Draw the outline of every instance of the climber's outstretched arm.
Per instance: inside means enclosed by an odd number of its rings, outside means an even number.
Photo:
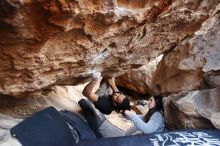
[[[83,95],[93,102],[96,102],[98,99],[98,95],[95,94],[98,89],[99,89],[101,81],[102,81],[102,77],[98,78],[93,78],[92,81],[87,84],[83,90]]]
[[[112,88],[113,92],[119,92],[119,91],[115,84],[115,78],[113,77],[106,77],[106,79],[110,87]]]

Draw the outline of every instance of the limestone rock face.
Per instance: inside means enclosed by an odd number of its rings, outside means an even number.
[[[138,93],[147,94],[149,94],[151,91],[151,85],[154,75],[155,72],[157,68],[158,63],[161,61],[163,55],[160,55],[160,56],[156,58],[148,63],[137,69],[133,69],[126,73],[122,75],[117,77],[116,79],[116,83],[118,86],[126,88],[134,91]]]
[[[220,0],[181,0],[177,1],[167,0],[157,0],[153,1],[145,0],[141,1],[109,0],[99,0],[95,1],[85,0],[74,0],[70,1],[64,0],[57,1],[53,0],[1,0],[0,7],[0,93],[8,95],[20,96],[57,85],[75,85],[84,82],[95,71],[100,71],[104,75],[110,75],[117,76],[126,72],[128,69],[140,67],[152,59],[167,51],[171,50],[185,38],[194,34],[195,31],[199,30],[202,23],[212,15]],[[209,70],[209,67],[205,67],[204,70]]]
[[[167,97],[164,99],[165,111],[165,116],[167,121],[169,121],[167,124],[168,128],[171,129],[193,128],[211,128],[215,127],[219,129],[220,127],[220,92],[219,88],[215,88],[213,89],[199,90],[188,92],[183,92],[175,95],[171,95]]]

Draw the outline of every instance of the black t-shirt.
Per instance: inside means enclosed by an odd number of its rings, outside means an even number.
[[[99,97],[97,101],[97,102],[94,103],[95,107],[101,112],[104,114],[108,115],[111,114],[112,111],[115,110],[116,107],[115,106],[112,102],[111,98],[108,96],[104,96],[106,95]]]

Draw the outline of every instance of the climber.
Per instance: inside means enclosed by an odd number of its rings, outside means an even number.
[[[163,132],[165,128],[164,119],[163,113],[162,98],[161,96],[152,96],[149,100],[148,105],[149,109],[148,113],[140,116],[138,116],[132,111],[126,110],[125,109],[124,114],[127,118],[133,122],[134,122],[134,126],[129,129],[125,131],[119,128],[114,125],[99,111],[93,107],[91,102],[90,101],[85,99],[81,99],[78,103],[80,106],[82,110],[89,125],[93,130],[99,138],[117,137],[124,136],[140,134],[144,134],[158,132]]]
[[[130,101],[123,93],[119,91],[115,84],[115,80],[114,77],[106,77],[102,78],[100,72],[93,74],[93,80],[85,86],[85,87],[82,93],[86,97],[92,102],[93,102],[95,106],[98,110],[104,114],[109,114],[114,110],[118,112],[125,110],[130,110]],[[111,88],[111,89],[109,88],[110,86]],[[113,89],[113,93],[112,91]]]

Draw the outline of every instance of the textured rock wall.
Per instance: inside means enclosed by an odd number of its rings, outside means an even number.
[[[169,53],[164,57],[156,74],[158,74],[154,78],[153,82],[161,85],[162,93],[173,93],[183,91],[187,91],[204,88],[213,88],[219,86],[219,82],[220,58],[220,20],[219,5],[217,9],[207,21],[203,23],[203,26],[191,37],[189,37],[182,41],[173,51]]]
[[[172,129],[193,128],[212,128],[216,127],[216,128],[220,129],[220,100],[219,95],[220,97],[220,92],[219,88],[215,88],[213,89],[197,90],[188,92],[184,92],[177,94],[171,95],[165,98],[164,99],[165,111],[165,115],[167,123],[167,128]]]
[[[138,93],[145,94],[150,94],[152,89],[151,87],[153,83],[152,84],[152,80],[154,76],[155,72],[157,68],[158,63],[160,62],[163,56],[164,55],[161,55],[159,56],[153,60],[144,65],[137,69],[132,69],[126,73],[116,78],[116,82],[117,86],[123,87],[129,89]]]
[[[78,84],[83,82],[90,76],[93,71],[100,71],[105,75],[119,75],[131,68],[136,68],[146,63],[160,54],[173,49],[179,42],[199,29],[203,21],[210,17],[215,7],[220,1],[214,0],[209,1],[205,0],[190,0],[186,1],[182,0],[177,1],[167,0],[146,1],[102,0],[95,1],[85,0],[80,1],[76,0],[69,1],[65,0],[58,1],[52,0],[1,0],[0,7],[0,93],[9,95],[20,96],[59,84]]]
[[[93,72],[100,71],[104,75],[118,76],[124,73],[130,69],[134,69],[146,64],[162,54],[165,54],[157,69],[147,80],[139,78],[139,85],[134,85],[129,83],[127,87],[142,93],[149,92],[149,83],[159,84],[163,95],[169,95],[165,100],[166,118],[170,129],[191,128],[207,128],[214,127],[219,128],[219,105],[218,103],[220,79],[219,65],[220,51],[220,12],[220,0],[134,0],[58,0],[0,0],[0,93],[6,95],[10,95],[18,97],[29,97],[25,95],[32,94],[37,97],[36,92],[53,87],[55,85],[74,85],[87,82]],[[7,98],[1,101],[5,107],[0,109],[3,113],[9,109],[13,110],[9,103],[4,101],[11,100],[10,96],[3,96]],[[60,107],[70,107],[73,105],[65,100],[59,98],[59,102],[50,98]],[[38,99],[36,103],[37,105],[39,100],[42,105],[44,102]],[[136,76],[131,72],[132,76],[124,77],[126,78]],[[13,99],[13,103],[17,104],[17,100]],[[65,104],[60,105],[60,101],[64,101]],[[186,111],[192,109],[193,112]],[[24,110],[29,109],[26,106]],[[145,87],[137,87],[141,85]],[[171,117],[175,114],[175,118]]]
[[[220,5],[218,5],[215,11],[212,15],[203,25],[199,31],[197,31],[193,37],[188,39],[178,46],[175,50],[170,53],[166,55],[161,63],[161,67],[158,70],[158,74],[155,78],[155,82],[160,83],[163,93],[174,93],[183,91],[187,91],[187,94],[179,94],[177,99],[176,95],[171,95],[165,100],[166,110],[166,115],[167,121],[169,128],[173,129],[180,128],[207,128],[214,127],[220,129],[219,125],[220,123],[220,106],[219,101],[220,97],[219,92],[220,78],[219,74],[220,66],[220,21]],[[178,117],[174,120],[171,117],[173,116],[173,112],[175,112],[175,115],[181,115],[182,112],[185,117]],[[179,126],[172,123],[181,123],[187,125],[187,127],[183,126]],[[181,122],[170,122],[179,120]],[[163,78],[159,77],[163,74]],[[168,109],[173,109],[172,112]]]

